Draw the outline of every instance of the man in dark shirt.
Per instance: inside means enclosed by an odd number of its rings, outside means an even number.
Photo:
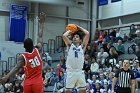
[[[87,80],[89,78],[90,72],[90,64],[91,66],[90,58],[89,54],[85,54],[85,58],[84,62],[83,69],[85,73],[85,79]]]
[[[135,38],[136,36],[135,31],[136,33],[137,28],[136,30],[134,23],[133,25],[132,23],[129,35],[131,38]]]
[[[135,83],[134,74],[130,69],[129,70],[130,66],[129,60],[124,60],[122,69],[118,70],[115,74],[115,76],[113,80],[112,87],[112,93],[114,93],[114,87],[116,83],[117,79],[119,83],[118,84],[118,85],[116,93],[135,93]]]

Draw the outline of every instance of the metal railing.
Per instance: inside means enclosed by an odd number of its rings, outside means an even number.
[[[8,70],[7,66],[8,68],[7,61],[1,60],[0,61],[0,71],[1,69],[0,74],[1,75],[2,75],[5,73],[3,72]]]
[[[8,57],[8,65],[7,63],[8,67],[7,66],[8,70],[10,70],[16,65],[16,61],[15,57]]]
[[[55,53],[55,44],[56,46],[55,41],[54,39],[49,39],[48,42],[48,52],[51,54]]]
[[[46,52],[50,51],[48,49],[48,43],[43,43],[43,53]]]
[[[57,52],[61,52],[64,51],[64,42],[62,36],[56,36],[56,50]]]
[[[51,54],[55,53],[56,51],[59,52],[63,52],[64,50],[65,45],[63,40],[62,36],[56,36],[55,41],[54,39],[50,39],[49,38],[48,43],[43,43],[43,53],[46,52],[50,53]]]

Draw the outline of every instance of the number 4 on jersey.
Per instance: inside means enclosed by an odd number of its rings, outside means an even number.
[[[33,68],[40,65],[40,63],[37,56],[36,55],[34,59],[30,59],[29,61],[31,64],[32,69]]]

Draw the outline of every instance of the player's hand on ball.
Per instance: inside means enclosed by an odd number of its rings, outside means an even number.
[[[69,30],[68,30],[70,34],[75,33],[73,31]]]
[[[77,25],[75,24],[68,24],[66,27],[66,31],[71,31],[73,33],[77,31],[78,31]]]

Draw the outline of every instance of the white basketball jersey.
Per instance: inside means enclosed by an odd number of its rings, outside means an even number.
[[[83,69],[84,59],[84,52],[81,45],[77,47],[72,43],[69,49],[67,54],[66,67],[68,69],[77,69],[82,70]]]

